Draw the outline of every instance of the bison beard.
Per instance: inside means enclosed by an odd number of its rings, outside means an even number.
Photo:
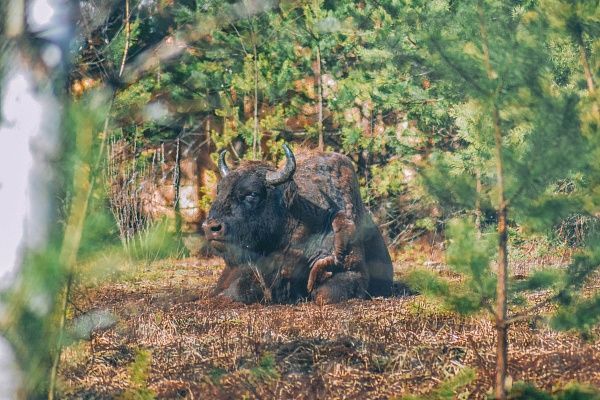
[[[217,194],[203,227],[205,235],[215,253],[223,258],[226,265],[213,292],[246,303],[265,301],[287,303],[310,297],[321,303],[334,303],[345,299],[387,295],[391,293],[393,271],[390,257],[382,237],[362,203],[356,175],[349,158],[336,153],[313,152],[300,155],[297,163],[291,151],[285,144],[286,164],[280,171],[263,162],[247,161],[234,170],[230,170],[225,161],[225,152],[220,153],[219,164],[222,178],[217,187]]]

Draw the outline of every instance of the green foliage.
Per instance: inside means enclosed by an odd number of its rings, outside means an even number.
[[[398,160],[393,160],[385,165],[374,165],[370,171],[373,177],[373,187],[372,192],[381,198],[387,198],[394,197],[400,194],[402,190],[405,186],[402,181],[398,178],[403,172],[403,164]]]
[[[494,253],[494,243],[495,235],[487,235],[482,238],[477,238],[478,234],[475,227],[471,221],[465,220],[453,220],[448,225],[448,230],[449,244],[447,252],[447,261],[450,267],[456,272],[469,278],[468,284],[473,291],[479,294],[483,297],[493,297],[495,289],[495,280],[490,270],[491,257]]]
[[[468,286],[461,284],[449,284],[436,274],[422,269],[418,269],[411,272],[407,278],[407,284],[414,290],[425,295],[441,299],[447,308],[465,315],[476,313],[481,309],[483,305],[481,296],[468,290]]]
[[[130,387],[117,398],[121,400],[150,400],[155,398],[154,392],[148,388],[148,380],[152,362],[152,355],[149,350],[141,349],[137,349],[135,353],[135,358],[129,368],[129,377]]]
[[[111,63],[118,69],[122,63],[125,50],[127,34],[125,28],[119,31],[105,47],[103,51],[107,56]],[[131,49],[134,47],[138,39],[140,32],[140,28],[141,20],[135,20],[130,23],[129,41],[128,45]]]
[[[574,329],[585,333],[589,332],[592,328],[600,322],[600,295],[596,294],[593,298],[579,300],[567,306],[561,307],[551,321],[551,325],[556,329],[565,330]]]
[[[100,254],[105,255],[112,251],[116,252],[121,250],[121,243],[119,240],[119,232],[113,216],[107,204],[106,195],[103,190],[96,190],[93,195],[90,206],[90,212],[85,221],[83,229],[82,241],[79,250],[79,257],[82,262],[95,258]]]
[[[56,323],[55,314],[59,308],[58,295],[61,291],[66,278],[66,273],[54,247],[42,252],[28,254],[22,265],[21,274],[17,285],[10,290],[2,293],[2,301],[10,311],[7,316],[8,321],[3,321],[2,334],[11,342],[21,369],[27,374],[24,390],[32,397],[43,396],[48,388],[48,376],[52,363],[52,355],[57,343],[59,334]]]
[[[541,390],[530,384],[522,382],[516,382],[513,387],[509,395],[509,399],[522,400],[592,400],[596,400],[600,399],[600,392],[594,387],[582,385],[574,383],[569,384],[562,388],[551,393]]]
[[[304,117],[307,108],[316,106],[316,87],[298,88],[298,81],[313,76],[317,46],[321,50],[325,88],[325,105],[331,115],[325,119],[326,129],[339,130],[342,147],[347,153],[356,153],[363,149],[376,149],[384,146],[395,152],[402,148],[390,129],[383,135],[365,135],[365,124],[381,124],[384,115],[410,115],[423,130],[437,129],[449,123],[446,100],[421,88],[424,69],[413,46],[406,42],[407,27],[398,16],[402,14],[403,5],[394,1],[383,5],[367,4],[357,8],[353,2],[317,2],[283,3],[274,10],[239,19],[232,15],[232,8],[212,2],[197,2],[193,5],[177,4],[174,14],[174,28],[183,27],[206,19],[216,26],[209,40],[200,39],[193,43],[194,49],[184,54],[182,62],[164,66],[156,73],[148,74],[119,93],[116,107],[123,124],[140,126],[139,117],[147,103],[156,97],[175,106],[168,109],[172,113],[177,104],[194,102],[193,110],[186,106],[182,110],[187,116],[194,115],[198,120],[212,114],[223,118],[224,128],[213,136],[217,148],[223,148],[241,138],[247,145],[251,142],[253,126],[252,116],[247,107],[254,94],[254,66],[258,67],[257,89],[259,98],[261,135],[273,138],[287,131],[283,118]],[[147,140],[152,143],[172,137],[184,121],[179,115],[173,115],[161,126],[145,120],[141,124]],[[346,119],[348,109],[359,110],[359,119]],[[309,135],[315,126],[304,126]]]
[[[455,272],[461,276],[460,282],[448,283],[433,272],[422,270],[416,270],[409,275],[408,284],[417,291],[440,298],[452,309],[463,314],[468,314],[476,312],[492,302],[495,297],[495,290],[496,280],[490,269],[490,260],[494,253],[492,243],[493,237],[478,238],[472,222],[465,220],[452,220],[448,226],[449,245],[447,252],[447,258],[448,266]]]
[[[578,207],[577,199],[566,198],[559,193],[548,192],[547,188],[559,179],[569,178],[577,168],[582,167],[580,155],[586,145],[578,129],[576,100],[568,90],[562,92],[553,85],[550,60],[544,48],[537,45],[548,41],[544,17],[540,10],[529,6],[512,8],[503,6],[500,2],[486,2],[475,6],[458,2],[451,12],[446,7],[429,15],[426,20],[435,21],[436,31],[426,31],[424,41],[440,58],[436,68],[462,89],[466,96],[463,103],[453,109],[460,137],[464,142],[463,148],[440,160],[447,162],[439,166],[434,162],[431,167],[437,171],[447,171],[446,175],[454,182],[456,176],[467,174],[473,176],[477,169],[482,174],[483,191],[479,195],[483,201],[494,203],[495,161],[493,157],[493,134],[492,107],[498,107],[503,139],[503,155],[505,166],[505,181],[507,197],[511,199],[515,216],[523,224],[540,229],[548,227]],[[460,192],[454,196],[464,196],[464,185],[460,185],[450,193]],[[465,21],[471,21],[468,28],[463,28]]]
[[[220,383],[221,378],[227,374],[227,371],[221,368],[214,368],[210,370],[208,374],[210,379],[213,383],[218,384]]]
[[[273,162],[281,159],[281,142],[297,140],[310,147],[317,135],[316,54],[321,54],[327,147],[344,153],[356,160],[365,202],[373,210],[382,209],[391,231],[401,229],[404,199],[410,196],[425,207],[433,196],[443,214],[441,218],[417,213],[410,223],[417,229],[437,229],[451,216],[483,213],[481,233],[467,217],[447,223],[447,263],[458,278],[450,282],[430,271],[416,270],[407,278],[413,289],[444,300],[446,306],[461,313],[474,313],[494,301],[496,279],[491,267],[495,256],[493,226],[496,221],[498,172],[494,149],[494,129],[501,129],[504,178],[514,242],[524,234],[548,235],[566,218],[575,214],[596,215],[600,209],[600,140],[598,134],[598,90],[590,89],[590,81],[598,82],[600,25],[595,0],[483,1],[424,0],[232,2],[197,0],[138,5],[130,17],[130,34],[127,40],[121,4],[109,5],[106,20],[81,41],[81,50],[68,84],[87,77],[100,86],[115,86],[114,104],[110,93],[91,91],[65,105],[64,154],[59,169],[64,226],[74,212],[85,214],[74,259],[96,266],[98,258],[145,260],[182,255],[181,239],[172,233],[172,221],[159,221],[127,238],[120,237],[106,205],[107,192],[94,187],[84,210],[71,208],[75,197],[87,192],[87,185],[100,179],[98,166],[106,115],[111,138],[123,138],[131,148],[133,173],[143,164],[142,150],[176,139],[184,132],[203,135],[203,122],[212,122],[202,151],[210,151],[213,162],[219,150],[234,147],[236,158],[249,158],[254,135],[254,103],[257,99],[262,158]],[[58,294],[74,272],[59,259],[65,230],[59,227],[47,249],[26,256],[21,277],[12,292],[2,294],[13,312],[6,332],[28,377],[29,393],[42,393],[57,341]],[[590,236],[565,271],[546,267],[510,285],[510,301],[524,305],[527,291],[544,290],[561,306],[552,323],[556,328],[589,330],[598,320],[598,295],[582,299],[579,292],[600,264],[600,241]],[[143,55],[157,55],[161,46],[177,38],[186,42],[174,58],[147,60],[150,67],[134,78],[117,77],[127,44],[131,68],[145,67]],[[151,398],[146,383],[151,354],[141,349],[132,365],[132,389],[123,395],[129,398]],[[249,372],[256,380],[277,377],[273,355],[265,354]],[[427,398],[447,398],[472,377],[467,369]],[[414,182],[403,174],[407,166],[421,174]],[[208,204],[208,189],[202,188],[202,207]],[[0,62],[7,62],[0,50]]]
[[[475,177],[471,174],[465,173],[463,168],[456,168],[456,157],[450,153],[438,153],[432,155],[429,166],[423,171],[422,178],[425,185],[431,195],[436,199],[438,203],[444,205],[444,210],[448,213],[455,211],[467,209],[474,209],[476,196],[476,186]]]
[[[484,217],[499,209],[498,174],[502,173],[503,196],[509,205],[510,223],[525,233],[550,234],[560,222],[583,209],[595,210],[596,162],[587,158],[589,154],[596,154],[598,143],[589,139],[589,130],[594,116],[594,99],[581,89],[587,62],[596,62],[594,53],[588,57],[588,39],[591,43],[598,28],[594,2],[564,2],[560,1],[513,3],[489,0],[476,3],[440,1],[425,9],[425,2],[417,2],[408,17],[418,28],[414,40],[429,49],[433,55],[425,60],[460,95],[451,109],[459,141],[454,148],[433,154],[424,173],[424,182],[447,214],[473,210],[477,205]],[[556,326],[589,328],[594,323],[595,300],[575,300],[590,274],[597,269],[597,240],[589,238],[588,249],[576,254],[567,271],[546,268],[535,272],[525,280],[510,283],[508,298],[515,304],[524,302],[523,292],[551,288],[548,299],[566,305],[554,322]],[[437,290],[437,294],[458,309],[484,306],[494,299],[494,277],[488,267],[494,255],[492,247],[478,240],[473,226],[451,223],[448,227],[448,265],[461,276],[458,293],[464,285],[469,296],[458,296],[456,290]],[[440,282],[432,286],[430,278],[428,285],[437,289],[445,287]],[[488,217],[482,223],[492,225],[497,221]]]
[[[250,373],[253,378],[260,381],[268,380],[273,379],[279,377],[279,373],[277,370],[274,355],[269,353],[266,353],[261,356],[256,366],[250,369]]]
[[[92,133],[102,125],[102,118],[107,109],[106,104],[107,97],[105,92],[95,92],[83,97],[77,102],[64,103],[63,135],[61,139],[65,142],[65,157],[56,161],[55,168],[60,177],[56,179],[55,194],[61,198],[60,210],[44,210],[40,215],[46,217],[45,212],[56,218],[51,226],[50,236],[46,242],[38,244],[36,249],[24,254],[19,275],[10,289],[1,293],[3,303],[7,308],[6,319],[1,322],[2,332],[14,348],[20,367],[27,375],[24,390],[30,398],[45,396],[49,387],[49,378],[55,357],[63,344],[64,338],[59,321],[62,311],[61,297],[65,292],[65,287],[74,275],[72,262],[84,247],[76,237],[82,234],[85,215],[90,185],[98,171],[94,168],[101,142]]]
[[[174,230],[170,221],[164,219],[151,224],[141,232],[136,233],[126,245],[126,254],[133,260],[144,260],[148,262],[171,257],[181,257],[187,254],[187,250]]]
[[[445,400],[456,399],[466,386],[473,382],[476,378],[476,373],[474,369],[468,368],[463,368],[455,375],[444,381],[435,389],[430,393],[420,396],[411,396],[401,397],[405,400]]]
[[[592,240],[588,249],[575,254],[571,263],[568,268],[567,282],[568,286],[577,289],[581,288],[585,283],[587,279],[597,268],[600,262],[600,247],[596,240]]]
[[[551,288],[561,287],[565,279],[565,271],[554,268],[543,269],[535,271],[524,280],[515,282],[512,288],[512,291],[517,292],[541,290]]]
[[[557,400],[600,400],[600,393],[597,388],[591,386],[573,383],[568,385],[556,395]]]
[[[418,292],[426,295],[447,297],[450,293],[450,287],[449,283],[439,278],[438,274],[424,269],[418,269],[411,272],[407,278],[407,282],[410,287]]]

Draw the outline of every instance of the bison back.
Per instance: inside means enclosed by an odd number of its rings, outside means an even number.
[[[393,277],[393,268],[391,259],[384,240],[378,228],[365,208],[360,195],[358,180],[351,160],[345,156],[337,153],[319,153],[299,154],[298,165],[294,178],[299,198],[298,204],[303,204],[301,212],[302,218],[314,227],[323,227],[328,228],[332,218],[338,211],[343,211],[356,225],[356,236],[353,241],[362,243],[364,259],[363,267],[368,277],[368,294],[372,296],[387,296],[391,294]]]
[[[336,153],[318,153],[299,154],[297,168],[294,179],[298,189],[298,194],[301,198],[322,210],[337,211],[344,211],[356,218],[361,218],[364,213],[364,207],[362,203],[357,177],[350,159],[343,155]]]

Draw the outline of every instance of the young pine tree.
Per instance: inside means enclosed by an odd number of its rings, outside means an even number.
[[[548,232],[564,217],[582,209],[582,198],[579,191],[567,192],[557,189],[559,182],[577,179],[585,169],[586,158],[581,156],[590,150],[589,144],[581,130],[581,96],[575,89],[558,84],[549,50],[551,34],[568,35],[567,31],[552,32],[548,10],[533,3],[481,0],[474,3],[437,1],[420,10],[416,6],[415,21],[421,33],[416,39],[417,43],[428,48],[432,54],[432,66],[440,78],[447,79],[464,98],[453,110],[462,140],[458,149],[451,153],[437,153],[425,178],[431,187],[457,206],[473,210],[482,204],[489,204],[495,211],[495,230],[480,237],[470,217],[449,223],[448,265],[465,277],[459,284],[451,284],[421,270],[412,276],[413,283],[424,292],[441,296],[455,309],[464,313],[487,309],[495,322],[497,339],[494,393],[497,399],[505,399],[510,324],[529,317],[544,304],[562,299],[574,289],[581,287],[583,277],[590,272],[593,260],[575,258],[574,265],[566,271],[548,268],[537,272],[517,284],[509,279],[508,224],[517,224],[528,231]],[[509,304],[524,292],[542,288],[551,289],[551,294],[541,304],[527,304],[521,312],[510,312]]]

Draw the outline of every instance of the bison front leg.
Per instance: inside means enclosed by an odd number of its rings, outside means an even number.
[[[339,211],[332,220],[333,242],[333,254],[315,261],[311,267],[307,285],[307,291],[312,292],[316,284],[324,281],[333,275],[332,269],[352,270],[355,266],[353,261],[353,257],[347,260],[352,251],[352,242],[354,241],[356,233],[356,226],[353,220],[347,216],[347,212]]]
[[[212,294],[214,296],[223,296],[231,299],[231,300],[248,304],[262,301],[265,297],[260,284],[253,270],[249,268],[243,268],[236,266],[226,266],[222,273]]]
[[[366,295],[366,287],[367,283],[365,277],[362,273],[355,271],[346,271],[335,274],[329,279],[313,291],[311,295],[315,302],[320,305],[336,303],[353,298],[364,298]]]

